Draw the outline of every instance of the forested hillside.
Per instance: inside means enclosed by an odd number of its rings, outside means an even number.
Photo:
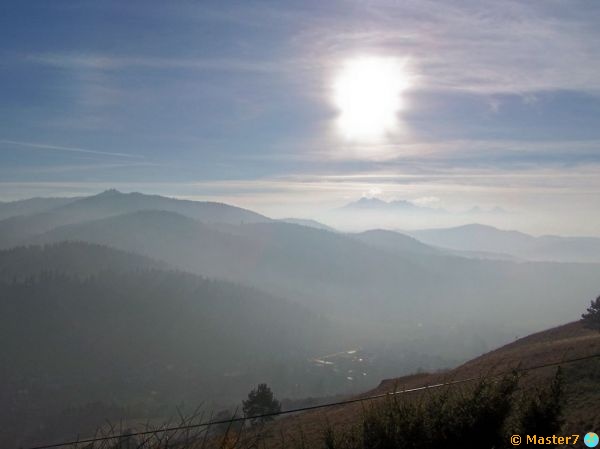
[[[0,416],[1,442],[30,441],[50,436],[47,426],[70,407],[95,406],[96,418],[88,421],[66,420],[58,429],[70,436],[82,426],[96,426],[104,420],[97,407],[108,409],[118,403],[119,417],[153,417],[165,419],[167,411],[183,400],[191,407],[208,400],[224,406],[240,397],[255,383],[269,377],[281,392],[289,396],[308,395],[323,379],[312,373],[308,358],[340,347],[330,323],[299,306],[248,287],[177,272],[157,270],[162,264],[134,255],[95,245],[76,243],[64,243],[45,247],[18,248],[0,253],[0,336],[3,346],[0,356],[0,398],[4,406]]]
[[[65,241],[54,244],[22,246],[0,251],[0,281],[15,281],[37,276],[43,273],[66,273],[81,276],[85,276],[104,271],[113,271],[118,272],[168,268],[167,263],[134,254],[95,244],[73,241]]]
[[[271,220],[231,206],[186,202],[159,197],[110,191],[36,214],[0,221],[0,228],[8,225],[25,245],[0,251],[1,336],[8,343],[2,359],[3,398],[12,405],[4,419],[43,425],[63,407],[97,403],[115,415],[160,417],[181,400],[196,404],[206,400],[218,407],[237,402],[254,383],[268,381],[282,397],[294,398],[356,392],[374,386],[380,379],[423,369],[446,368],[527,333],[574,318],[596,292],[600,265],[588,263],[521,262],[459,256],[391,231],[373,231],[357,235]]]
[[[428,249],[412,251],[391,245],[386,249],[358,240],[353,236],[279,222],[232,225],[202,223],[176,213],[159,211],[142,211],[89,222],[60,227],[31,240],[42,243],[75,239],[108,245],[167,261],[170,265],[204,275],[246,283],[299,302],[318,312],[352,319],[358,315],[364,324],[388,324],[393,328],[388,331],[405,330],[410,335],[421,330],[417,323],[440,334],[449,326],[478,324],[488,326],[489,331],[505,332],[505,338],[517,332],[530,332],[568,319],[573,306],[581,307],[596,290],[600,264],[581,264],[485,260],[454,256]],[[408,239],[411,246],[423,249],[419,243]],[[534,314],[541,307],[545,308],[545,315]]]

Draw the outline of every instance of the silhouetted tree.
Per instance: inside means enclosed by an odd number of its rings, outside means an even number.
[[[242,409],[245,417],[250,417],[272,413],[276,413],[281,411],[281,405],[279,401],[275,399],[272,391],[265,383],[261,383],[257,388],[252,390],[248,395],[248,399],[244,401]],[[265,416],[265,417],[250,419],[252,425],[272,420],[273,416]]]
[[[582,314],[581,320],[584,326],[588,328],[593,329],[600,331],[600,295],[596,299],[591,301],[591,306],[587,309],[587,313]]]

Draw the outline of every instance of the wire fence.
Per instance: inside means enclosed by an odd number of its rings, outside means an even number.
[[[482,375],[467,378],[413,388],[399,390],[333,402],[250,416],[234,416],[228,419],[202,421],[197,423],[192,423],[199,415],[197,411],[191,416],[186,418],[180,415],[181,424],[174,426],[162,426],[158,428],[136,432],[127,432],[114,433],[114,427],[110,434],[64,442],[31,447],[27,449],[48,449],[64,447],[87,448],[95,448],[94,443],[109,443],[119,444],[118,448],[133,449],[149,447],[149,443],[167,444],[163,447],[177,447],[177,443],[185,440],[187,442],[201,438],[207,439],[210,435],[208,431],[192,434],[191,431],[205,430],[211,427],[226,426],[228,430],[237,423],[241,423],[314,410],[328,408],[369,401],[399,395],[440,388],[446,386],[453,386],[482,379]],[[552,367],[598,358],[600,354],[585,356],[522,368],[517,368],[491,376],[493,378],[500,377],[512,373],[524,373],[535,370]],[[104,445],[106,448],[115,446]]]

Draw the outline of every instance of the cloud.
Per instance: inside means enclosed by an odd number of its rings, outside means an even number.
[[[418,81],[417,87],[424,89],[460,90],[486,94],[512,93],[522,95],[529,101],[531,92],[566,89],[600,94],[600,60],[597,56],[600,51],[600,31],[596,25],[600,19],[600,9],[587,2],[558,3],[552,2],[483,1],[475,2],[408,0],[401,2],[388,0],[376,2],[355,2],[350,9],[346,2],[334,2],[330,8],[319,9],[313,15],[284,4],[261,9],[260,15],[250,8],[210,10],[210,17],[223,17],[250,23],[252,29],[268,28],[276,37],[268,50],[252,57],[200,58],[193,56],[173,58],[147,50],[142,54],[112,54],[93,52],[50,52],[25,55],[25,61],[62,68],[113,71],[133,68],[158,70],[169,69],[250,73],[296,73],[301,82],[310,82],[305,72],[311,72],[318,77],[329,74],[343,60],[350,56],[363,53],[386,54],[410,59]],[[205,6],[185,12],[187,16],[205,22],[207,13]],[[275,17],[282,26],[274,28],[268,17]],[[180,17],[176,20],[192,20]]]
[[[311,54],[322,54],[322,58],[332,60],[361,52],[371,52],[410,57],[417,69],[421,87],[425,89],[456,89],[486,94],[501,93],[525,94],[534,91],[571,89],[600,94],[600,60],[597,56],[600,49],[600,31],[597,26],[600,16],[600,9],[588,2],[498,2],[491,0],[474,2],[411,0],[400,2],[390,0],[355,4],[354,15],[333,15],[316,19],[296,37]],[[360,29],[356,27],[357,19],[361,24]]]
[[[30,54],[25,56],[24,61],[31,63],[45,65],[59,68],[75,70],[116,71],[127,69],[174,69],[208,71],[242,72],[265,73],[282,72],[296,64],[294,60],[284,61],[270,60],[266,61],[254,60],[245,60],[237,58],[173,58],[157,56],[122,55],[96,53],[54,52],[50,53]]]
[[[28,142],[0,139],[0,144],[3,144],[11,146],[24,147],[39,150],[59,151],[68,152],[92,154],[101,155],[121,157],[128,158],[143,159],[145,156],[126,153],[101,151],[75,147],[70,147],[45,143],[38,143]]]
[[[524,170],[528,168],[535,169],[543,167],[582,166],[600,164],[600,140],[554,140],[478,139],[457,139],[401,141],[370,144],[350,145],[331,139],[323,143],[313,142],[300,145],[287,144],[284,151],[277,147],[259,154],[246,154],[236,155],[237,161],[290,162],[312,163],[316,166],[336,166],[341,169],[348,164],[359,164],[369,167],[381,167],[409,169],[419,173],[435,173],[439,170],[451,168],[460,171],[464,168],[488,168],[493,166],[499,171],[514,169]]]
[[[379,196],[383,193],[383,190],[381,188],[377,187],[372,187],[367,191],[363,192],[361,196],[363,197],[372,198]]]
[[[63,173],[89,171],[113,170],[118,169],[140,167],[160,167],[161,164],[146,162],[132,162],[130,163],[109,163],[87,164],[60,165],[40,166],[25,166],[17,168],[11,167],[10,170],[11,174],[18,172],[22,174],[46,174]]]
[[[421,206],[426,206],[440,202],[440,198],[439,198],[435,196],[425,196],[427,197],[422,197],[412,200],[411,202],[416,205]]]

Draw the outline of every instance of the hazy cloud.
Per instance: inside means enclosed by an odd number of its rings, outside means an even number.
[[[2,139],[0,139],[0,144],[12,146],[23,147],[38,150],[60,151],[67,152],[82,153],[111,156],[140,159],[145,156],[126,153],[116,152],[111,152],[88,149],[75,147],[71,147],[44,143],[26,142]]]

